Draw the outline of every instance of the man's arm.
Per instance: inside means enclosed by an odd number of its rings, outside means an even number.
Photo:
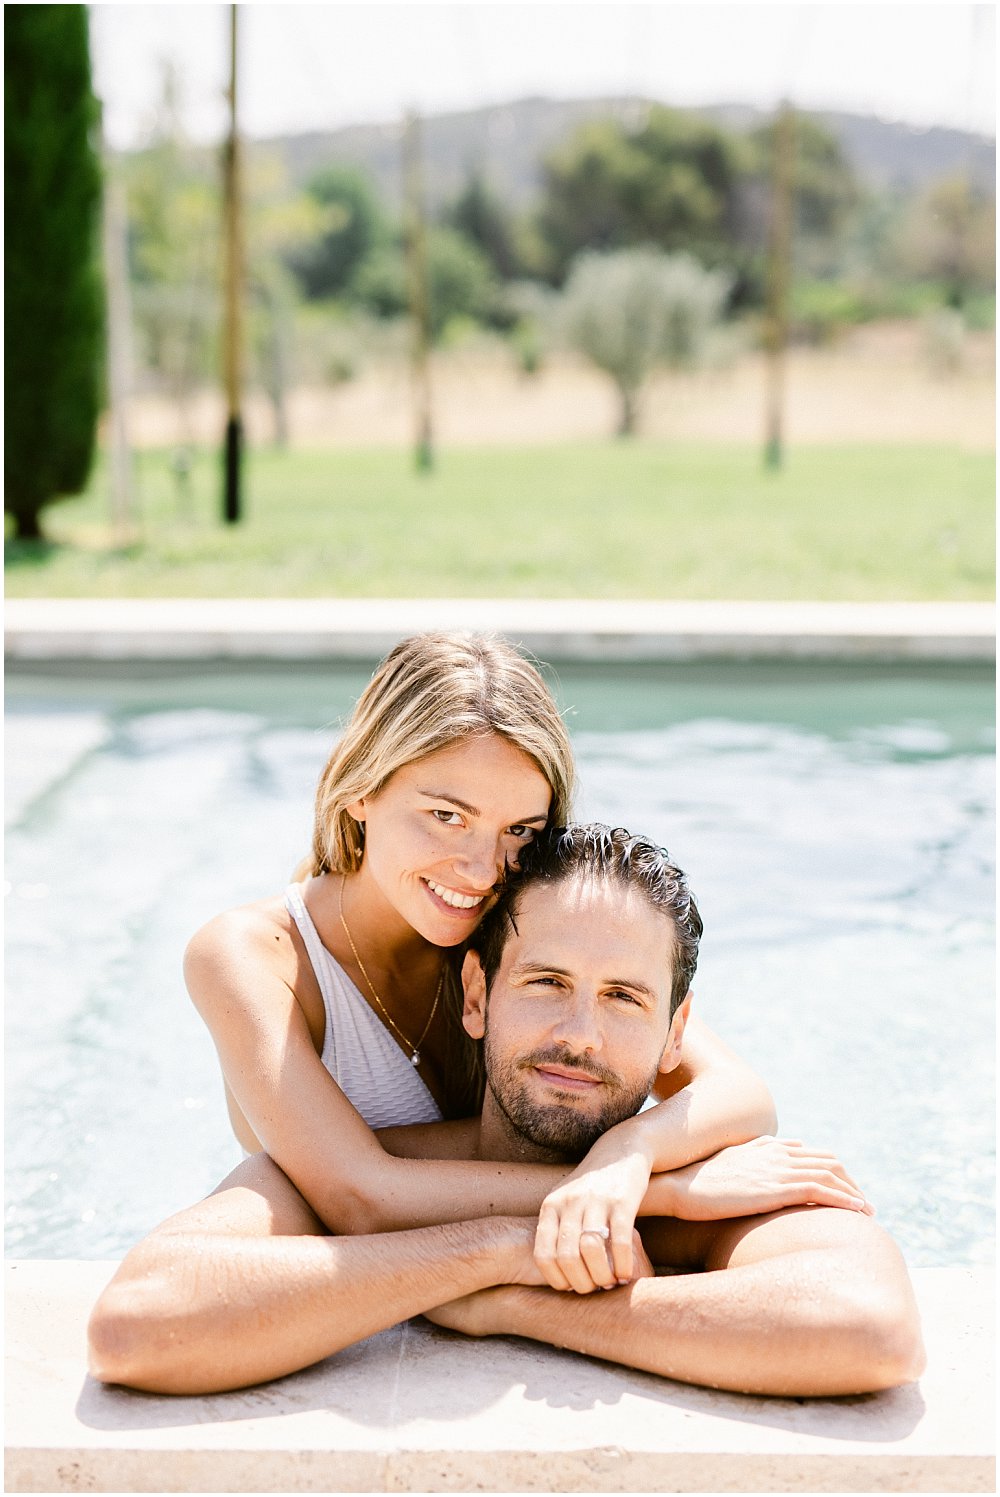
[[[299,1370],[363,1338],[454,1297],[502,1282],[542,1282],[532,1267],[533,1220],[501,1217],[348,1239],[326,1236],[321,1222],[289,1180],[264,1154],[246,1161],[208,1199],[168,1220],[128,1254],[96,1305],[89,1327],[90,1370],[97,1379],[161,1393],[203,1394],[246,1386]]]
[[[586,1296],[522,1287],[493,1289],[432,1311],[434,1322],[475,1335],[515,1334],[680,1380],[733,1391],[790,1396],[830,1396],[875,1391],[917,1379],[925,1366],[917,1310],[904,1264],[893,1242],[868,1216],[823,1208],[806,1208],[738,1221],[714,1223],[643,1223],[643,1235],[654,1261],[680,1260],[697,1271],[640,1280],[610,1293]]]

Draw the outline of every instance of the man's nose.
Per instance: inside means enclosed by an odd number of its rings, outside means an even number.
[[[553,1039],[575,1055],[580,1055],[587,1051],[595,1053],[601,1049],[603,1041],[599,1018],[599,1008],[595,995],[584,990],[579,990],[560,1005],[559,1013],[553,1028]]]

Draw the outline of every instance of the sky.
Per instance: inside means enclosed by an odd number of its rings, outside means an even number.
[[[732,4],[703,0],[698,4],[485,3],[476,0],[402,4],[368,0],[364,3],[239,5],[239,83],[241,128],[254,137],[396,120],[407,107],[430,113],[462,110],[532,95],[567,98],[607,94],[644,96],[681,106],[724,101],[773,107],[785,96],[801,107],[845,109],[920,125],[948,125],[995,135],[995,11],[993,5],[884,3]],[[152,124],[165,60],[177,65],[182,123],[191,139],[208,143],[221,138],[226,124],[229,5],[102,4],[90,7],[95,87],[103,100],[106,138],[118,150],[141,143]]]

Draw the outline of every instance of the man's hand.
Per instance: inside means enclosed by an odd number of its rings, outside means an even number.
[[[466,1295],[424,1312],[424,1318],[439,1326],[471,1336],[478,1337],[495,1334],[502,1334],[502,1308],[504,1295],[508,1292],[504,1286],[482,1290]]]
[[[807,1204],[838,1207],[874,1215],[872,1207],[834,1154],[807,1148],[799,1141],[765,1137],[724,1149],[710,1158],[657,1177],[653,1187],[664,1190],[664,1214],[691,1221],[712,1221],[767,1213],[783,1208]]]
[[[533,1256],[545,1282],[554,1289],[582,1293],[627,1283],[637,1276],[634,1254],[637,1238],[633,1230],[636,1216],[650,1180],[651,1160],[625,1122],[609,1130],[593,1146],[576,1170],[546,1197],[540,1210]]]

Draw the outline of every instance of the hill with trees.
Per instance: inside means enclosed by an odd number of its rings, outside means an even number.
[[[473,172],[485,176],[502,199],[515,209],[525,209],[541,188],[542,160],[582,123],[605,119],[617,120],[631,130],[639,128],[656,101],[616,97],[569,101],[533,98],[427,117],[423,123],[427,201],[432,210],[457,196]],[[870,116],[833,111],[805,111],[833,136],[862,186],[871,190],[918,191],[941,177],[966,173],[975,189],[992,195],[995,182],[995,140],[942,126],[923,129]],[[273,138],[258,143],[280,153],[292,181],[301,184],[331,160],[364,168],[386,200],[395,201],[400,193],[401,125],[398,121]],[[724,103],[676,112],[713,122],[742,135],[766,124],[772,116],[752,106]]]

